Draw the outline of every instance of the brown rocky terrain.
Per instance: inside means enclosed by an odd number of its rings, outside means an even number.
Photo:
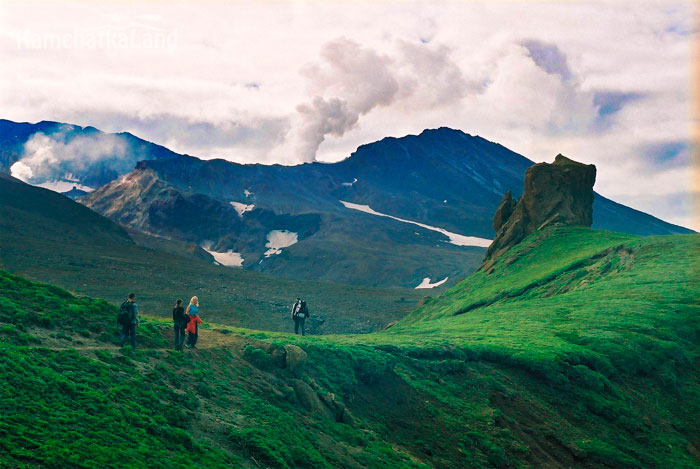
[[[553,163],[538,163],[526,171],[523,196],[517,202],[509,191],[505,194],[496,212],[493,225],[497,235],[487,250],[482,269],[488,271],[498,257],[532,233],[547,226],[557,224],[579,226],[591,226],[593,219],[593,186],[595,182],[596,166],[579,163],[559,154]]]

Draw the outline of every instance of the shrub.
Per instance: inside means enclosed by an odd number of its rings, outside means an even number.
[[[264,370],[270,370],[274,368],[274,360],[272,356],[265,351],[261,349],[255,347],[251,345],[246,345],[243,350],[243,358],[258,368]]]

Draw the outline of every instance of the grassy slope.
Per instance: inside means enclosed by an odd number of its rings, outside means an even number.
[[[210,320],[226,324],[275,330],[289,329],[289,309],[295,297],[300,294],[308,301],[312,314],[311,326],[316,333],[339,332],[369,332],[401,317],[414,307],[424,293],[409,289],[378,289],[328,283],[281,279],[268,275],[213,265],[190,257],[194,253],[184,253],[182,257],[158,249],[150,249],[136,244],[123,229],[107,219],[64,197],[49,191],[6,179],[0,181],[0,268],[37,280],[59,285],[76,292],[119,302],[131,291],[137,292],[142,310],[152,315],[167,316],[176,298],[188,299],[191,295],[198,295],[203,305],[202,311]]]
[[[225,329],[202,331],[202,349],[185,354],[166,351],[167,324],[146,317],[139,330],[139,352],[116,348],[113,323],[117,307],[102,300],[77,297],[54,286],[35,283],[0,271],[0,370],[5,381],[0,393],[0,446],[3,466],[26,467],[161,467],[184,466],[205,467],[331,467],[382,464],[394,467],[415,467],[407,453],[395,452],[374,427],[336,422],[327,410],[322,416],[303,410],[292,387],[297,380],[286,370],[277,369],[263,350],[270,345]]]
[[[363,336],[293,337],[278,333],[232,329],[203,331],[202,349],[181,357],[160,349],[160,335],[167,333],[156,320],[142,327],[147,350],[133,354],[115,349],[108,328],[115,307],[87,299],[76,299],[55,288],[34,284],[2,274],[1,360],[12,385],[4,387],[0,406],[9,423],[0,426],[0,443],[11,461],[60,465],[76,460],[68,451],[53,456],[51,445],[67,445],[84,456],[79,460],[92,467],[111,463],[109,445],[121,446],[134,466],[147,462],[177,463],[188,444],[207,467],[231,464],[279,467],[700,467],[700,434],[695,421],[700,412],[700,377],[697,369],[700,338],[698,272],[699,235],[638,238],[584,229],[564,228],[532,236],[497,263],[492,274],[478,272],[387,331]],[[291,342],[302,346],[310,356],[304,381],[327,401],[331,394],[348,408],[354,424],[336,422],[325,405],[305,409],[289,370],[278,368],[275,349]],[[124,426],[127,421],[133,434],[145,439],[153,458],[138,443],[111,443]],[[110,413],[104,401],[122,394],[126,402]],[[95,426],[100,418],[101,437],[89,431],[70,433],[67,428]],[[56,433],[31,422],[38,417],[67,431]],[[80,319],[70,325],[44,316],[63,317],[68,310]],[[183,442],[168,435],[186,433]],[[21,374],[15,362],[32,372]],[[67,368],[72,386],[65,382]]]
[[[697,371],[700,339],[700,235],[683,235],[643,238],[581,228],[560,228],[535,234],[500,259],[491,273],[479,272],[425,305],[387,331],[363,337],[352,336],[325,338],[345,345],[370,345],[392,357],[409,355],[439,366],[452,362],[458,376],[470,375],[469,366],[491,368],[493,381],[474,380],[472,389],[491,388],[486,399],[475,405],[473,395],[459,395],[465,391],[450,378],[408,378],[435,399],[449,404],[449,410],[438,414],[440,422],[454,420],[454,407],[466,412],[455,424],[454,431],[473,432],[475,419],[491,413],[490,425],[507,429],[506,438],[495,437],[488,425],[479,429],[501,448],[510,448],[505,458],[517,458],[517,444],[527,444],[529,457],[536,455],[556,465],[609,463],[613,466],[695,467],[700,464],[700,432],[694,422],[700,411],[700,378]]]

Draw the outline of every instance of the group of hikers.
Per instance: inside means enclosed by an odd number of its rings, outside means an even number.
[[[193,296],[187,308],[182,308],[182,299],[177,299],[173,309],[172,314],[174,325],[174,338],[175,350],[183,351],[183,344],[188,348],[196,348],[196,344],[198,340],[199,332],[199,324],[203,323],[199,315],[199,301],[197,296]],[[185,345],[185,332],[187,332],[187,342]]]
[[[203,322],[199,315],[199,301],[197,296],[193,296],[185,309],[182,305],[182,299],[177,299],[172,311],[172,316],[174,327],[174,346],[176,351],[182,351],[183,347],[196,348],[199,334],[199,325]],[[120,328],[120,346],[124,346],[128,342],[136,350],[136,329],[139,325],[139,313],[135,293],[130,293],[119,309],[117,321]],[[291,309],[291,318],[294,323],[294,334],[305,335],[305,321],[310,315],[306,302],[298,296]],[[185,332],[187,332],[187,342],[185,343]]]

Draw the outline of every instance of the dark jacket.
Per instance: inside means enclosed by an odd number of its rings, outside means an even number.
[[[173,321],[177,323],[183,323],[184,321],[184,307],[180,306],[178,307],[173,308],[172,314],[173,318]]]

